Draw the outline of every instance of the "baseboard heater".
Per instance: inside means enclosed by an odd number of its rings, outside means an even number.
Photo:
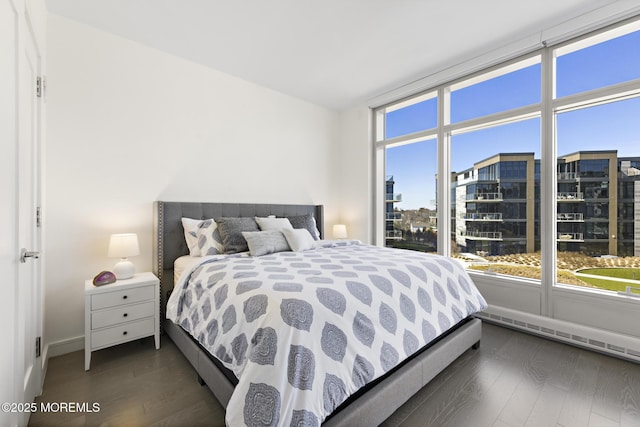
[[[475,315],[486,321],[510,327],[577,346],[604,353],[636,362],[640,362],[640,338],[608,331],[551,318],[518,311],[496,306],[490,306],[486,311]]]

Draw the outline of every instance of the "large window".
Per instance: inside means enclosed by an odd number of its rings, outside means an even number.
[[[640,171],[631,165],[637,165],[640,154],[640,124],[637,119],[640,112],[640,97],[618,101],[614,100],[593,106],[592,103],[557,114],[558,177],[557,230],[558,235],[557,252],[557,283],[569,284],[624,292],[630,283],[620,279],[627,271],[630,279],[635,276],[640,279],[640,265],[637,261],[640,238],[640,219],[636,213],[640,204]]]
[[[385,139],[392,139],[397,137],[411,134],[437,127],[437,99],[433,93],[430,93],[404,102],[400,102],[389,107],[385,111]]]
[[[436,196],[437,148],[436,139],[426,139],[386,147],[385,200],[385,242],[386,246],[430,252],[435,252],[437,248],[437,211],[435,202]]]
[[[465,80],[450,86],[451,122],[454,123],[533,104],[539,103],[541,99],[540,83],[541,79],[541,72],[539,58],[535,57],[484,75]]]
[[[450,252],[461,259],[472,269],[540,279],[539,271],[522,266],[515,266],[513,261],[525,257],[535,257],[540,248],[540,235],[535,233],[539,222],[539,213],[535,198],[535,163],[540,151],[540,118],[514,120],[507,123],[453,135],[451,153],[452,185],[456,196],[452,198],[454,243]],[[466,172],[459,174],[459,169]]]
[[[427,93],[377,109],[377,160],[386,159],[385,168],[378,168],[378,181],[393,182],[393,193],[404,187],[402,200],[384,201],[394,222],[392,229],[386,216],[386,229],[394,238],[385,240],[386,244],[420,250],[433,250],[436,239],[438,253],[459,258],[469,269],[485,274],[532,279],[526,284],[543,283],[548,296],[557,284],[568,290],[594,290],[614,296],[631,284],[640,288],[640,109],[640,20],[558,44],[482,72],[433,88]],[[432,232],[428,239],[421,233],[420,244],[408,245],[416,229]],[[409,203],[416,195],[421,201]]]
[[[557,283],[624,292],[629,285],[639,286],[625,279],[640,278],[640,265],[636,260],[640,253],[640,219],[637,214],[640,203],[640,192],[635,191],[640,178],[634,167],[640,154],[640,125],[637,119],[640,112],[640,92],[634,83],[640,78],[640,34],[638,23],[633,23],[561,46],[554,50],[556,77],[556,109],[558,164],[557,245]],[[576,102],[566,96],[592,91],[593,95]],[[622,83],[631,84],[631,88],[620,89]]]
[[[553,50],[556,60],[556,94],[558,98],[633,80],[640,78],[640,48],[640,30],[640,25],[636,22],[560,47]]]

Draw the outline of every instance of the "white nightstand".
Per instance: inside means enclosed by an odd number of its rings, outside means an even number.
[[[159,281],[157,277],[149,272],[137,274],[131,279],[119,280],[111,284],[100,286],[94,286],[91,280],[85,281],[85,370],[90,370],[91,352],[151,335],[155,336],[155,348],[160,349]]]

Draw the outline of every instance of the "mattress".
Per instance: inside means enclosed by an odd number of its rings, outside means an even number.
[[[201,256],[195,256],[185,255],[176,259],[174,263],[174,283],[178,283],[182,274],[186,271],[190,271],[192,267],[204,260]]]

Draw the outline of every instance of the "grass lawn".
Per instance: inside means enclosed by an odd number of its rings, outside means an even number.
[[[631,280],[640,280],[640,269],[636,268],[593,268],[591,269],[585,269],[578,271],[581,273],[600,276]],[[625,291],[627,285],[630,285],[631,283],[612,281],[605,279],[600,279],[580,276],[580,280],[584,281],[599,288],[617,291]]]
[[[600,279],[585,277],[580,276],[580,280],[589,283],[593,287],[614,291],[620,291],[624,292],[626,289],[627,283],[608,280],[606,279]]]
[[[604,277],[610,277],[629,280],[634,280],[634,272],[636,280],[640,281],[640,257],[625,257],[607,258],[593,257],[578,253],[568,252],[558,252],[558,259],[557,282],[560,283],[616,291],[625,291],[628,283],[617,281],[608,280]],[[541,267],[540,252],[496,256],[486,256],[487,264],[472,264],[467,268],[484,271],[490,268],[494,273],[541,280]],[[577,276],[573,273],[575,271],[586,274],[603,276],[603,279]]]
[[[492,264],[490,265],[473,265],[468,268],[475,270],[488,271],[490,267],[492,272],[501,274],[540,280],[541,278],[541,267],[511,265],[507,264]],[[558,282],[573,285],[589,287],[600,287],[595,285],[592,286],[581,278],[576,277],[573,273],[564,270],[560,270],[557,272]]]
[[[611,277],[630,280],[640,280],[640,268],[590,268],[588,269],[578,270],[579,273]]]
[[[569,271],[563,270],[558,270],[558,283],[603,289],[613,291],[625,291],[628,283],[608,280],[605,278],[601,279],[578,276]],[[491,266],[491,270],[497,273],[540,280],[541,271],[539,267],[521,266],[495,263],[491,265],[473,265],[468,268],[483,271],[487,271]],[[632,273],[636,271],[636,277],[640,278],[640,269],[636,268],[604,268],[600,269],[587,269],[580,271],[581,273],[621,278],[628,278],[630,281],[633,276]]]

